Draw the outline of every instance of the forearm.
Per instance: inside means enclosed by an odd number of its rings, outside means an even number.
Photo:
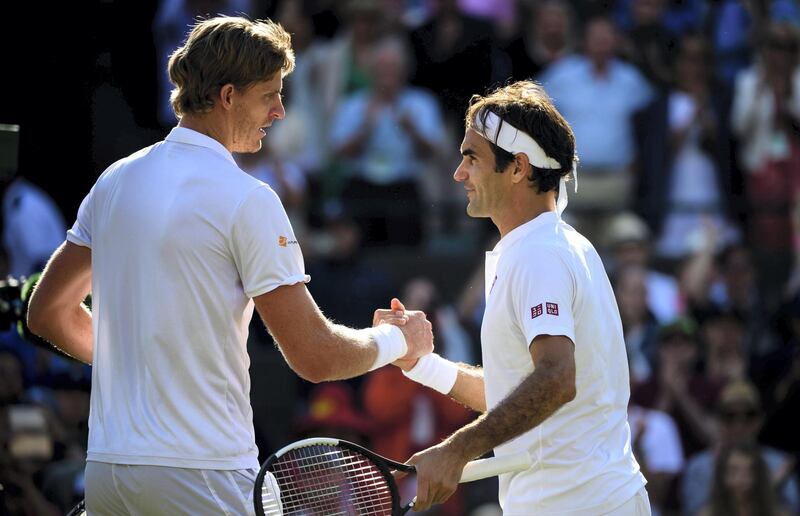
[[[574,397],[574,389],[565,388],[565,376],[563,371],[546,368],[538,368],[530,375],[497,406],[451,436],[448,441],[470,459],[481,456],[490,450],[536,427]]]
[[[486,412],[486,406],[483,370],[479,367],[472,366],[462,363],[457,364],[459,368],[456,382],[448,395],[453,399],[473,410],[480,412]]]
[[[92,363],[93,342],[92,323],[91,315],[84,305],[80,305],[67,309],[50,319],[43,326],[37,327],[35,333],[61,351],[69,356],[88,364]]]
[[[313,382],[332,381],[356,377],[368,371],[377,358],[378,352],[376,343],[370,336],[368,330],[357,330],[323,320],[312,334],[297,338],[291,343],[283,342],[276,336],[276,340],[289,366],[302,377]]]

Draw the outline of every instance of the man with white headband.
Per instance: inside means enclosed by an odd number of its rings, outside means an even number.
[[[486,257],[486,308],[481,331],[483,368],[453,363],[433,354],[401,364],[407,376],[484,414],[440,444],[415,455],[408,461],[418,467],[417,511],[444,501],[454,492],[463,464],[492,450],[499,456],[528,450],[535,462],[528,471],[500,475],[499,499],[505,515],[650,515],[644,476],[632,454],[628,421],[629,379],[621,322],[612,289],[601,260],[591,243],[562,220],[560,214],[566,205],[565,180],[575,180],[575,140],[571,129],[539,84],[520,81],[472,100],[466,118],[466,132],[461,147],[463,158],[453,177],[464,186],[468,200],[467,213],[473,217],[490,217],[500,232],[501,240]],[[393,311],[404,309],[396,302]]]

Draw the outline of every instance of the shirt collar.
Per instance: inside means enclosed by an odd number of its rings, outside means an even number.
[[[507,249],[539,227],[552,226],[558,223],[561,219],[556,211],[548,211],[539,215],[533,219],[515,228],[505,235],[495,246],[492,253],[496,254],[500,254]]]
[[[208,148],[221,155],[234,164],[236,163],[231,153],[218,141],[208,136],[194,130],[183,127],[174,127],[164,140],[179,143],[180,143]]]

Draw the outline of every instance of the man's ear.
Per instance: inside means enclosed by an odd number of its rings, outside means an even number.
[[[512,163],[513,169],[511,174],[513,183],[517,183],[524,180],[527,180],[530,172],[530,165],[527,154],[521,152],[514,155],[514,162]]]
[[[227,110],[231,109],[233,104],[232,100],[235,89],[234,85],[230,83],[227,83],[220,88],[219,93],[219,97],[218,99],[222,107]]]

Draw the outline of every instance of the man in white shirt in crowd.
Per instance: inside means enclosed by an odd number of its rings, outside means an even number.
[[[267,127],[286,115],[281,101],[282,79],[295,65],[289,34],[274,22],[221,17],[199,22],[169,62],[173,107],[180,121],[165,140],[114,163],[103,173],[84,200],[66,242],[54,253],[32,298],[28,316],[29,328],[81,361],[94,364],[86,479],[86,508],[93,515],[253,514],[252,492],[258,464],[249,394],[247,330],[255,305],[290,366],[302,377],[315,382],[356,376],[401,358],[412,359],[432,350],[432,329],[422,313],[409,313],[405,325],[356,330],[331,323],[322,314],[308,292],[302,254],[283,207],[273,189],[237,168],[231,152],[258,152]],[[91,290],[93,298],[91,315],[80,303]]]
[[[566,200],[565,180],[574,174],[575,140],[571,129],[539,85],[524,80],[499,89],[484,97],[474,96],[466,115],[466,132],[461,147],[463,158],[453,177],[465,186],[470,217],[491,217],[502,238],[486,259],[486,308],[481,331],[483,368],[451,363],[435,354],[399,363],[409,377],[442,392],[484,414],[438,445],[414,455],[409,461],[417,466],[417,510],[445,501],[454,491],[465,463],[492,450],[498,455],[529,451],[535,462],[528,471],[500,475],[499,500],[505,515],[650,515],[645,480],[632,453],[627,413],[629,378],[622,328],[612,289],[601,260],[589,241],[560,219]],[[395,300],[392,309],[403,309]]]

